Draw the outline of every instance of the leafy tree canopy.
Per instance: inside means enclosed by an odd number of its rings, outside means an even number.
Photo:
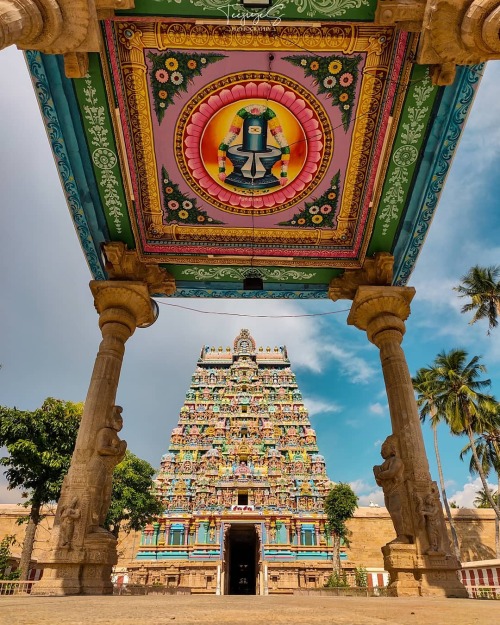
[[[140,530],[143,526],[152,521],[163,512],[163,507],[160,501],[155,497],[153,489],[154,485],[152,478],[156,470],[147,462],[139,458],[127,450],[125,457],[115,468],[113,476],[113,486],[111,506],[106,521],[106,527],[117,537],[120,529],[131,530]]]
[[[10,489],[18,487],[27,492],[27,504],[39,506],[58,500],[63,478],[68,470],[75,441],[83,405],[51,398],[47,398],[41,407],[32,412],[19,410],[15,408],[0,407],[0,446],[6,447],[8,455],[0,458],[0,464],[9,468],[5,473]]]
[[[348,483],[339,483],[334,485],[326,497],[324,506],[327,517],[327,526],[330,533],[335,534],[341,539],[347,541],[348,530],[345,524],[354,514],[357,504],[358,498]]]

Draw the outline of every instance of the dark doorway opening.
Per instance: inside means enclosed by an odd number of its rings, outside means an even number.
[[[229,532],[229,594],[248,595],[256,595],[256,575],[257,551],[257,534],[254,525],[232,525]]]

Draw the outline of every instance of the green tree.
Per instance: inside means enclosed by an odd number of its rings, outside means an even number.
[[[0,580],[9,580],[18,579],[19,575],[19,571],[18,570],[7,573],[6,574],[6,570],[9,564],[9,560],[11,559],[11,547],[16,543],[14,535],[5,535],[0,544]]]
[[[470,269],[468,273],[461,278],[462,282],[459,286],[455,287],[460,297],[465,297],[470,298],[470,302],[466,304],[462,307],[462,312],[467,312],[474,311],[473,317],[470,323],[472,324],[479,320],[484,319],[488,320],[488,334],[498,326],[498,317],[500,313],[500,266],[481,267],[476,265]]]
[[[441,460],[439,450],[437,428],[440,422],[447,422],[445,413],[439,410],[437,404],[440,393],[440,388],[436,379],[437,375],[435,367],[420,368],[412,379],[413,386],[417,394],[417,405],[419,409],[422,423],[429,417],[431,427],[433,432],[434,446],[441,492],[447,516],[449,523],[456,557],[460,560],[460,553],[458,539],[446,492]]]
[[[0,458],[0,465],[7,466],[6,477],[9,483],[9,489],[20,488],[26,493],[27,501],[25,505],[30,509],[20,563],[21,579],[27,579],[36,530],[41,518],[41,507],[59,498],[63,478],[69,467],[83,405],[47,397],[41,408],[32,412],[18,410],[14,408],[0,407],[0,447],[6,447],[8,455]]]
[[[124,458],[115,468],[113,475],[113,485],[111,505],[106,520],[106,526],[117,538],[121,528],[127,531],[140,529],[160,515],[163,511],[163,507],[160,501],[154,494],[154,483],[152,478],[156,470],[147,462],[137,457],[132,452],[127,451]]]
[[[476,496],[474,500],[474,507],[482,509],[487,509],[492,508],[489,499],[490,495],[498,505],[498,496],[497,492],[493,489],[489,487],[489,497],[482,488],[476,492]]]
[[[353,517],[357,504],[358,498],[348,483],[338,483],[333,486],[325,499],[324,508],[327,519],[326,528],[332,539],[333,551],[333,557],[332,555],[334,575],[340,577],[341,570],[340,549],[341,541],[348,545],[348,530],[346,526],[346,522]]]
[[[497,403],[493,397],[481,391],[490,386],[490,379],[480,379],[481,374],[486,373],[486,367],[480,363],[479,357],[475,356],[468,361],[468,355],[466,351],[459,349],[454,349],[449,352],[442,352],[435,358],[436,380],[439,389],[438,404],[445,414],[452,433],[456,435],[467,435],[475,464],[485,492],[489,494],[486,478],[477,450],[475,442],[475,436],[496,431],[500,428],[497,412],[494,408]],[[500,519],[500,511],[490,495],[490,502],[498,518]]]

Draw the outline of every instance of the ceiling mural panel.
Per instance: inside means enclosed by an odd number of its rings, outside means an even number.
[[[106,24],[107,41],[130,171],[139,254],[156,258],[198,257],[232,257],[236,265],[249,257],[271,258],[286,265],[292,256],[305,266],[360,266],[373,225],[370,210],[375,180],[390,111],[395,105],[397,80],[386,80],[386,75],[399,76],[406,71],[407,34],[395,37],[393,29],[353,24],[309,28],[277,27],[275,37],[261,31],[240,32],[213,25],[184,24],[145,19],[115,20]]]

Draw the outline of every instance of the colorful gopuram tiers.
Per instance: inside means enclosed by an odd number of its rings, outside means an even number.
[[[233,349],[204,347],[179,417],[178,425],[173,429],[169,450],[162,458],[160,472],[156,480],[158,494],[165,506],[165,512],[157,522],[145,528],[137,557],[137,565],[131,567],[131,581],[190,588],[192,592],[227,594],[264,594],[290,591],[298,587],[321,587],[331,572],[332,551],[325,533],[324,498],[332,485],[325,472],[325,460],[318,452],[315,434],[284,347],[258,348],[247,330],[242,330],[235,340]]]

